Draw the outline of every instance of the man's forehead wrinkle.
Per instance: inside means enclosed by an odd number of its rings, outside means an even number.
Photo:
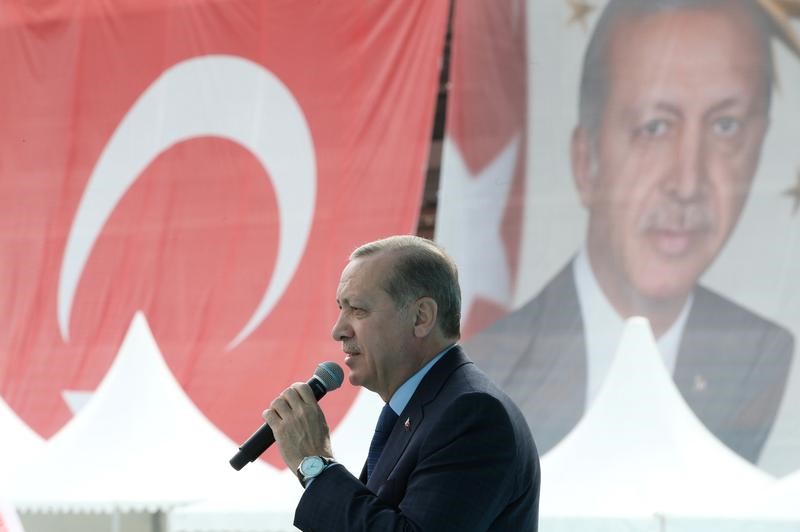
[[[641,105],[631,105],[627,106],[622,116],[625,121],[631,122],[635,122],[642,118],[649,111],[656,111],[669,114],[676,118],[681,119],[686,117],[686,111],[679,103],[675,103],[665,99],[659,99],[653,102],[647,102]],[[745,99],[739,95],[734,95],[725,98],[718,102],[712,104],[702,113],[706,116],[711,116],[718,113],[734,109],[747,103]]]
[[[673,103],[665,100],[660,100],[655,102],[653,106],[656,110],[661,111],[678,116],[682,116],[683,112],[679,105]]]
[[[665,100],[658,100],[654,102],[649,102],[639,105],[632,104],[626,107],[623,115],[626,120],[637,120],[644,114],[651,110],[667,113],[679,118],[683,116],[683,112],[679,105]]]
[[[348,286],[349,284],[348,279],[342,278],[339,283],[336,293],[336,302],[341,305],[345,304],[349,304],[349,298],[347,295]]]
[[[340,283],[340,284],[336,294],[337,302],[344,304],[351,304],[353,297],[352,289],[349,282],[344,281]]]

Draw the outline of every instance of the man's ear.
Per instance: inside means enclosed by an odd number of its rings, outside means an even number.
[[[571,162],[573,175],[577,190],[581,199],[583,206],[588,209],[591,204],[595,184],[596,168],[596,164],[594,150],[589,132],[584,126],[577,126],[573,132],[571,144]]]
[[[435,328],[438,314],[438,305],[431,297],[421,297],[414,302],[415,314],[414,333],[417,338],[424,338]]]

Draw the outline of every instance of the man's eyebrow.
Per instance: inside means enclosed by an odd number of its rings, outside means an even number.
[[[628,108],[623,114],[624,120],[628,123],[635,124],[639,123],[648,112],[652,112],[654,110],[667,113],[679,118],[683,116],[683,114],[678,106],[666,101],[655,101],[642,106]]]
[[[706,114],[710,115],[715,113],[737,105],[741,103],[741,99],[736,97],[730,97],[714,105],[710,108]]]
[[[671,114],[679,117],[683,116],[681,109],[677,106],[671,103],[663,101],[657,101],[654,106],[657,110]]]

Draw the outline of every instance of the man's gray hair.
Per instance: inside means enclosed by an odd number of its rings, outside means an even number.
[[[612,38],[619,22],[659,12],[683,9],[727,9],[744,8],[749,16],[763,55],[762,67],[765,101],[765,113],[769,108],[774,75],[774,63],[770,39],[775,31],[774,26],[763,9],[758,6],[755,0],[610,0],[597,23],[585,53],[579,97],[579,124],[586,129],[591,137],[595,137],[602,121],[602,116],[608,95],[610,71],[608,60]],[[713,39],[714,35],[709,35],[709,39]]]
[[[391,297],[399,309],[420,297],[431,297],[438,305],[437,322],[445,337],[456,339],[460,337],[461,299],[457,268],[454,262],[440,246],[431,240],[411,235],[399,235],[390,237],[365,244],[356,249],[350,256],[351,260],[388,252],[394,253],[397,257],[385,282],[384,289]]]

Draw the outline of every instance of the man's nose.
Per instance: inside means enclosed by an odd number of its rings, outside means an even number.
[[[344,312],[340,312],[333,326],[331,333],[332,338],[336,341],[342,341],[348,338],[352,337],[352,329],[347,321],[344,316]]]
[[[707,168],[705,140],[698,128],[691,128],[684,131],[678,143],[674,169],[670,178],[670,192],[678,199],[684,201],[691,201],[700,196],[707,177]]]

